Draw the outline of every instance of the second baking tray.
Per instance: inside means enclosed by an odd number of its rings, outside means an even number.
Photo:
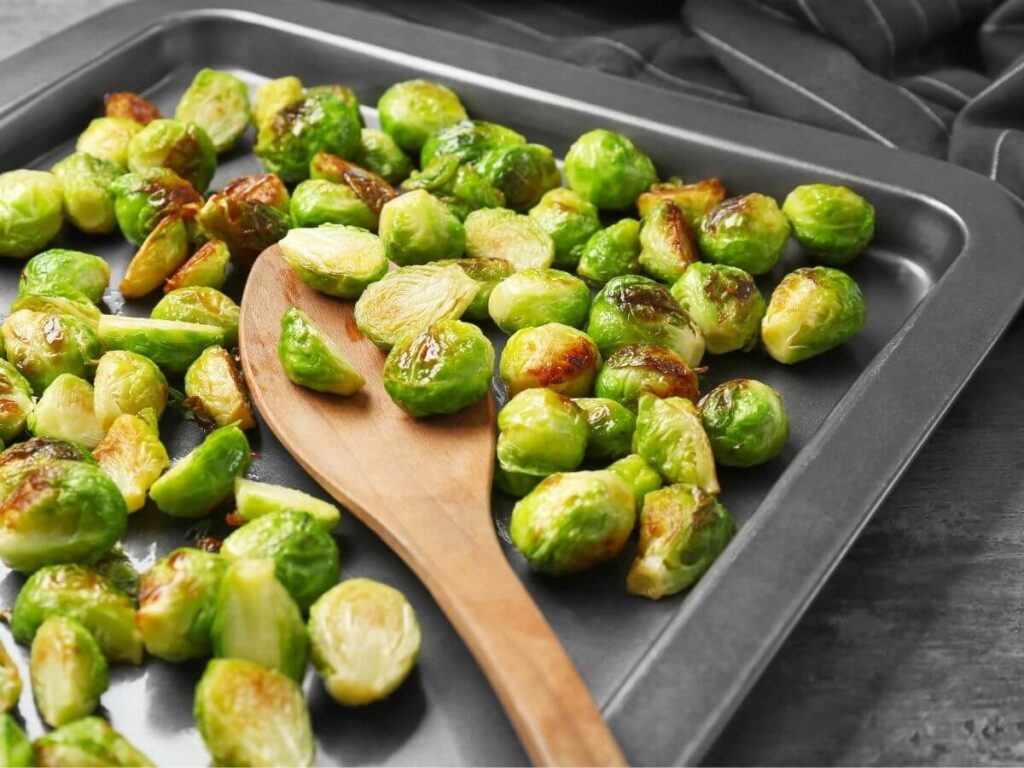
[[[722,472],[723,499],[740,523],[739,533],[719,562],[688,595],[653,603],[624,595],[623,579],[631,552],[598,571],[555,582],[530,575],[510,547],[507,552],[567,647],[632,763],[693,762],[702,754],[867,520],[1017,310],[1024,296],[1023,228],[1017,206],[993,183],[956,167],[363,12],[304,0],[203,3],[145,1],[117,7],[0,64],[0,170],[24,166],[47,167],[66,152],[109,90],[142,90],[168,113],[196,70],[206,65],[231,69],[251,83],[290,73],[312,83],[346,82],[368,106],[392,82],[420,75],[441,80],[459,92],[472,115],[503,122],[562,154],[577,135],[598,125],[625,132],[653,156],[662,175],[719,176],[732,194],[760,190],[781,199],[796,184],[820,180],[845,182],[865,194],[878,209],[878,233],[872,248],[849,269],[864,289],[869,308],[867,329],[851,343],[807,363],[785,368],[758,354],[711,358],[707,386],[738,375],[762,379],[783,392],[793,423],[790,444],[781,458],[759,469]],[[405,567],[356,521],[348,517],[342,525],[343,571],[389,581],[409,593],[424,626],[423,654],[417,675],[387,702],[357,711],[337,708],[311,677],[307,683],[321,763],[510,764],[525,759],[482,675],[439,611]],[[190,698],[202,666],[150,662],[141,669],[118,667],[103,703],[114,724],[161,764],[205,764],[207,759],[192,723]],[[126,547],[142,566],[197,532],[148,510],[133,517]],[[260,428],[253,471],[262,479],[317,490],[265,428]],[[121,239],[67,236],[63,243],[100,253],[111,262],[115,286],[133,251]],[[183,454],[199,436],[195,425],[168,421],[162,429],[172,455]],[[253,156],[239,152],[224,158],[212,187],[259,168]],[[17,263],[0,264],[0,301],[7,305],[16,293]],[[765,283],[766,289],[802,260],[795,247]],[[108,311],[145,315],[148,304],[123,304],[112,291]],[[22,580],[8,573],[2,584],[2,598],[12,601]],[[511,504],[495,497],[498,530],[503,532]],[[28,693],[21,711],[33,713]]]

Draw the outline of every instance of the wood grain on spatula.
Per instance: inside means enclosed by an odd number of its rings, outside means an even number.
[[[493,398],[450,416],[416,421],[403,413],[384,391],[381,375],[385,355],[358,332],[350,302],[321,295],[300,282],[275,245],[260,256],[248,279],[241,307],[240,336],[241,357],[250,392],[262,418],[294,458],[331,494],[386,541],[424,582],[485,672],[531,759],[538,765],[623,765],[624,758],[569,657],[507,561],[496,538],[489,505],[495,434]],[[366,380],[364,391],[348,399],[319,393],[291,384],[276,357],[281,317],[290,306],[300,307],[337,343]]]

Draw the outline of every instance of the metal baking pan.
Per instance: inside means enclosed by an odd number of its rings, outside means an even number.
[[[626,596],[622,582],[631,553],[595,572],[556,581],[530,576],[510,547],[510,557],[573,657],[631,762],[642,764],[696,763],[804,610],[1024,300],[1024,228],[1018,206],[994,183],[957,167],[418,26],[309,0],[224,0],[209,8],[204,0],[144,0],[111,9],[0,64],[0,169],[48,165],[68,151],[109,90],[141,90],[168,112],[199,66],[230,68],[248,81],[294,73],[308,83],[346,82],[371,106],[388,83],[420,75],[447,82],[460,93],[472,115],[501,121],[562,153],[578,134],[600,125],[625,132],[651,153],[663,175],[719,176],[732,193],[760,190],[781,199],[796,184],[816,180],[841,181],[862,191],[878,209],[878,235],[870,251],[850,268],[869,301],[868,326],[852,343],[799,366],[783,367],[756,353],[711,359],[708,386],[739,374],[763,379],[782,392],[794,423],[785,455],[758,470],[722,471],[723,499],[740,523],[739,534],[710,572],[688,595],[654,603]],[[344,571],[386,580],[408,593],[423,623],[424,643],[418,673],[386,703],[350,711],[333,705],[312,677],[305,682],[318,738],[318,760],[325,764],[516,764],[526,759],[482,675],[421,584],[366,528],[348,516],[340,528]],[[205,765],[208,760],[194,727],[190,701],[202,665],[170,665],[153,660],[141,668],[117,667],[103,704],[110,719],[160,764]],[[133,518],[125,546],[143,566],[196,531],[146,510]],[[315,487],[263,426],[255,440],[257,477],[316,491]],[[100,253],[111,261],[115,286],[132,251],[119,237],[89,238],[67,234],[64,243]],[[199,435],[195,424],[170,421],[162,429],[172,455],[182,455]],[[238,151],[223,161],[212,187],[258,167],[253,156]],[[18,263],[0,263],[0,299],[6,307],[15,294]],[[8,573],[0,585],[3,601],[11,604],[22,579]],[[146,304],[125,305],[111,292],[110,311],[147,314]],[[800,261],[795,248],[764,285],[768,287]],[[27,692],[22,709],[34,734],[41,729]],[[501,533],[511,505],[496,497],[494,508]]]

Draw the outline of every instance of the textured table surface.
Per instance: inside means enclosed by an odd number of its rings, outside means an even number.
[[[1024,320],[1018,319],[875,517],[765,673],[708,758],[717,764],[1024,764],[1024,518]],[[118,0],[0,0],[0,57],[8,55]]]

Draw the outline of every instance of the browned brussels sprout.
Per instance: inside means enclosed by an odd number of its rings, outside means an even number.
[[[133,92],[124,91],[111,93],[105,95],[105,115],[109,118],[122,118],[131,120],[144,126],[161,117],[160,109],[149,100]]]
[[[647,274],[660,281],[671,284],[678,280],[690,265],[699,259],[694,233],[679,207],[671,199],[658,202],[643,220],[639,235],[640,248],[639,263]]]
[[[280,177],[273,174],[254,174],[237,178],[211,197],[198,214],[198,224],[207,235],[222,241],[227,245],[236,264],[248,269],[260,253],[283,238],[292,224],[290,214],[290,196]]]
[[[187,221],[192,220],[203,203],[202,198],[192,185],[167,168],[153,168],[141,174],[129,173],[118,178],[110,185],[115,195],[115,213],[121,233],[133,244],[140,246],[161,220],[168,216],[179,215]]]
[[[637,199],[637,206],[641,216],[645,218],[659,201],[670,200],[678,206],[686,218],[692,229],[696,231],[705,215],[725,199],[726,191],[718,179],[708,179],[690,184],[684,184],[676,177],[665,182],[652,185],[648,191],[641,194]]]
[[[613,400],[635,410],[641,393],[648,392],[660,398],[673,397],[682,397],[696,402],[699,396],[699,385],[697,372],[693,370],[679,353],[666,347],[646,344],[631,344],[617,350],[608,357],[598,374],[595,384],[596,396]]]
[[[322,152],[316,154],[311,161],[310,174],[312,179],[321,179],[348,186],[357,196],[374,214],[379,215],[384,204],[398,195],[397,190],[387,181],[376,173],[330,153]]]

